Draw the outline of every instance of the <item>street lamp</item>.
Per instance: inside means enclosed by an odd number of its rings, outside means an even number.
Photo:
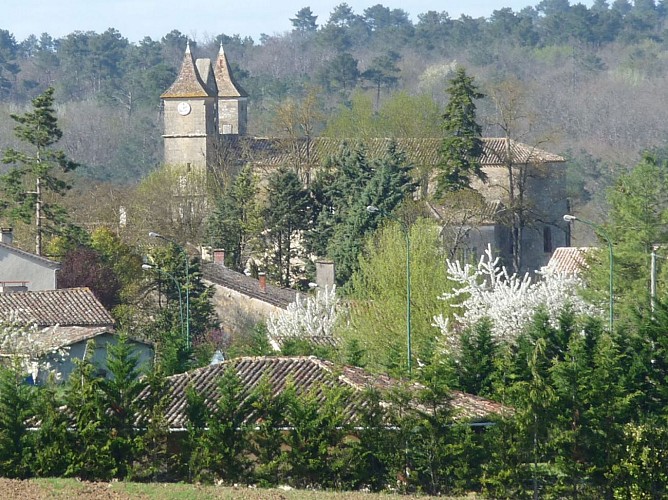
[[[190,287],[189,274],[189,259],[184,247],[180,245],[175,241],[156,232],[152,231],[148,233],[149,237],[161,239],[175,245],[183,255],[185,260],[186,282],[185,294],[186,296],[186,347],[190,347],[190,315],[189,292]]]
[[[181,334],[183,338],[184,332],[183,309],[181,288],[179,283],[174,275],[166,271],[154,266],[147,264],[143,264],[142,267],[143,270],[155,270],[170,277],[174,282],[177,288],[179,299],[179,314],[181,326]]]
[[[570,214],[565,214],[562,219],[567,222],[579,221],[591,227],[600,232],[607,242],[609,251],[609,327],[611,334],[613,331],[614,305],[613,271],[613,248],[611,240],[608,235],[601,226],[585,219],[580,218]]]
[[[400,219],[372,205],[368,205],[366,209],[368,213],[380,213],[387,217],[396,221],[400,224],[405,235],[406,243],[406,308],[407,342],[407,367],[409,378],[412,374],[412,351],[411,328],[411,285],[410,262],[410,237],[408,225]]]

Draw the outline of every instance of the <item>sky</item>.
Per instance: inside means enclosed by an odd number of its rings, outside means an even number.
[[[2,0],[2,15],[0,19],[0,29],[8,30],[19,43],[31,34],[39,35],[45,32],[57,39],[75,31],[92,31],[102,33],[112,26],[132,42],[136,42],[147,36],[156,40],[175,29],[195,40],[205,41],[220,34],[250,36],[257,42],[261,34],[271,35],[284,33],[292,28],[290,20],[302,7],[308,6],[317,17],[317,24],[325,23],[334,7],[345,2],[341,0],[246,0],[242,1],[220,0],[199,1],[191,3],[185,0]],[[344,0],[357,15],[362,13],[366,8],[379,4],[393,9],[397,7],[408,12],[413,22],[417,22],[419,14],[429,11],[446,12],[453,18],[458,18],[462,13],[474,17],[489,17],[494,10],[509,7],[516,12],[529,5],[535,6],[540,0]],[[593,0],[580,0],[586,5],[590,6]]]

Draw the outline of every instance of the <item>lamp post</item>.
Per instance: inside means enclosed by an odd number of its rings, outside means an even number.
[[[609,329],[612,334],[613,331],[614,305],[613,271],[613,248],[611,240],[603,228],[599,225],[585,219],[580,218],[570,214],[565,214],[562,219],[567,222],[579,221],[590,226],[601,233],[607,242],[609,251]]]
[[[189,261],[188,256],[183,246],[179,245],[177,242],[158,233],[152,231],[148,233],[149,237],[161,239],[170,243],[176,246],[184,256],[185,261],[186,283],[185,293],[186,311],[186,347],[190,348],[190,315],[189,292],[190,287],[189,274]]]
[[[143,264],[142,267],[143,270],[155,270],[170,277],[174,282],[177,288],[179,299],[179,313],[181,328],[181,334],[183,338],[184,332],[183,307],[182,300],[182,294],[180,285],[178,281],[174,275],[157,267],[147,264]]]
[[[398,218],[372,205],[368,205],[366,209],[368,213],[380,213],[387,217],[396,221],[400,224],[405,235],[406,245],[406,313],[407,347],[407,366],[409,378],[412,374],[412,350],[411,327],[411,285],[410,262],[410,239],[409,228],[405,222]]]

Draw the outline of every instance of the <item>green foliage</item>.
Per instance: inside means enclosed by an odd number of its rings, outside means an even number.
[[[341,333],[346,341],[356,340],[365,352],[364,362],[367,367],[388,369],[401,366],[399,373],[404,374],[406,363],[406,236],[399,223],[390,223],[382,228],[377,235],[367,241],[366,252],[360,257],[359,268],[350,281],[349,292],[351,303],[349,325]],[[411,263],[411,324],[413,360],[430,360],[436,331],[432,325],[434,316],[444,309],[443,302],[437,299],[448,286],[448,279],[444,260],[440,251],[439,228],[426,219],[419,220],[410,227]]]
[[[468,393],[479,395],[488,395],[492,393],[492,386],[496,371],[495,361],[500,353],[491,333],[491,321],[483,320],[472,327],[464,330],[461,335],[461,351],[456,364],[456,372],[458,380],[458,388]]]
[[[608,200],[610,205],[609,220],[604,227],[613,244],[615,288],[615,304],[619,312],[625,309],[629,312],[638,307],[649,308],[650,255],[653,245],[668,241],[666,226],[668,219],[668,178],[666,174],[666,165],[658,162],[653,156],[645,155],[641,162],[629,173],[621,176],[608,193]],[[608,295],[609,269],[607,252],[593,255],[591,270],[588,277],[592,287],[596,291],[595,298],[602,299]],[[665,269],[660,276],[665,279]]]
[[[274,248],[275,255],[271,260],[270,275],[283,286],[290,287],[295,279],[292,260],[297,254],[298,249],[292,244],[292,240],[298,232],[307,228],[310,221],[310,211],[308,194],[295,172],[286,168],[282,168],[270,175],[268,180],[267,195],[268,201],[263,213],[267,227],[266,236],[270,248]]]
[[[9,115],[16,122],[15,133],[17,138],[29,148],[29,153],[8,147],[3,154],[2,163],[14,166],[9,171],[0,177],[0,189],[4,195],[0,207],[3,217],[28,224],[35,219],[37,238],[37,253],[41,254],[41,236],[43,231],[48,231],[52,234],[58,234],[66,219],[66,214],[62,207],[45,199],[44,194],[64,195],[69,188],[68,183],[56,175],[56,171],[68,172],[76,168],[77,164],[67,158],[63,151],[54,149],[53,145],[61,139],[62,133],[58,126],[54,107],[53,88],[49,88],[41,95],[32,100],[33,110],[20,115]],[[34,215],[39,208],[39,216]]]
[[[344,144],[339,155],[332,159],[328,169],[317,178],[313,186],[317,217],[315,227],[307,236],[307,244],[311,252],[320,255],[325,254],[334,260],[337,271],[337,283],[342,284],[346,282],[358,266],[358,257],[362,249],[365,236],[378,226],[379,216],[368,212],[367,207],[373,205],[382,213],[390,214],[412,193],[415,187],[409,176],[412,166],[408,164],[404,153],[398,150],[395,144],[391,142],[384,157],[371,163],[363,146],[352,149]]]
[[[158,358],[162,368],[166,374],[178,373],[186,370],[192,363],[192,350],[213,326],[214,315],[213,306],[210,299],[214,290],[203,283],[199,259],[190,259],[178,245],[172,243],[168,246],[156,247],[152,250],[152,260],[156,270],[147,274],[156,280],[151,284],[158,292],[157,307],[153,315],[156,320],[146,328],[146,334],[156,342]],[[165,304],[162,301],[162,293],[166,298]],[[188,323],[190,334],[188,338]]]
[[[29,474],[30,468],[28,461],[30,454],[29,437],[27,431],[27,420],[33,411],[33,389],[25,383],[25,377],[19,359],[10,359],[10,365],[0,367],[0,473],[5,477],[14,477],[23,478]]]
[[[67,469],[67,451],[70,447],[72,436],[68,429],[69,420],[66,413],[61,410],[61,396],[54,381],[52,379],[36,393],[36,414],[40,416],[40,424],[32,439],[34,450],[34,461],[31,466],[34,474],[39,477],[63,477]]]
[[[437,178],[437,196],[441,196],[446,192],[469,187],[474,177],[484,180],[485,176],[480,161],[483,151],[483,147],[481,138],[482,128],[476,121],[476,107],[474,101],[484,97],[463,67],[458,67],[454,78],[450,82],[447,91],[450,97],[443,116],[443,126],[444,136],[440,152],[441,156],[441,162]]]
[[[232,269],[243,271],[249,252],[258,244],[257,240],[263,228],[264,221],[261,216],[261,208],[258,202],[258,180],[250,167],[246,167],[240,172],[217,200],[213,211],[208,222],[208,233],[211,244],[226,251],[225,256],[225,264]]]
[[[288,450],[283,457],[287,474],[298,488],[311,487],[337,488],[346,482],[349,471],[346,466],[351,453],[350,447],[344,438],[350,430],[344,416],[345,403],[352,395],[350,391],[340,387],[331,387],[324,385],[305,393],[298,394],[294,386],[289,386],[284,389],[285,407],[285,420],[289,428],[284,440]]]
[[[244,388],[232,364],[225,369],[218,385],[219,393],[216,405],[207,418],[207,431],[202,442],[203,452],[206,456],[207,469],[212,478],[231,484],[245,480],[249,471],[250,463],[248,454],[250,445],[246,419],[253,408],[253,401],[244,392]]]
[[[114,476],[115,468],[115,462],[109,446],[106,407],[103,393],[101,389],[101,379],[96,376],[97,367],[91,361],[96,345],[91,341],[86,348],[87,356],[82,359],[75,359],[75,368],[70,375],[64,390],[64,399],[71,422],[71,427],[73,434],[70,447],[63,451],[67,458],[67,468],[65,472],[65,477],[76,477],[83,480],[107,480]]]
[[[132,345],[125,336],[120,335],[114,344],[108,344],[107,369],[109,376],[101,382],[101,389],[104,395],[105,404],[109,409],[106,415],[109,437],[108,447],[115,464],[113,471],[114,477],[123,478],[127,476],[129,468],[137,457],[140,440],[136,426],[136,418],[139,408],[137,398],[146,385],[140,378],[141,372],[138,366],[138,355],[134,353]]]

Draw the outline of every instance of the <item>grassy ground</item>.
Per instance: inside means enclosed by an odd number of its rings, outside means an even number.
[[[259,500],[295,500],[299,499],[312,500],[387,500],[388,496],[401,497],[397,495],[387,495],[352,492],[341,493],[294,490],[238,488],[181,484],[146,484],[121,482],[103,483],[88,483],[70,479],[40,479],[23,481],[4,479],[0,479],[0,498],[7,499],[38,500],[54,499],[67,500],[77,499],[90,500],[104,499],[115,500],[136,499],[159,500],[187,500],[230,499]],[[436,498],[423,496],[423,499]],[[465,497],[471,499],[476,497]]]

